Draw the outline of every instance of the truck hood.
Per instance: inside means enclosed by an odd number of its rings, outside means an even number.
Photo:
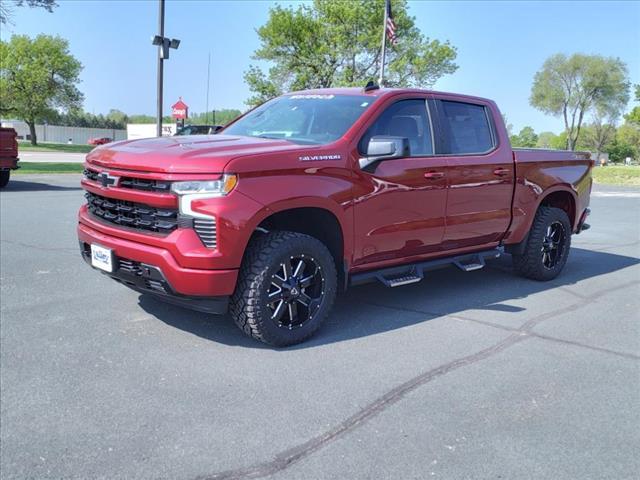
[[[97,166],[149,172],[184,173],[189,174],[212,173],[221,173],[229,161],[237,157],[301,149],[301,146],[284,140],[267,139],[226,135],[214,135],[200,136],[193,136],[161,137],[117,142],[98,147],[90,152],[86,157],[88,162]]]

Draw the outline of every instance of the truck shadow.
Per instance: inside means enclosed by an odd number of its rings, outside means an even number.
[[[510,323],[510,316],[519,318],[510,327],[515,328],[530,318],[524,307],[511,304],[523,298],[543,292],[573,285],[583,280],[614,272],[640,263],[640,259],[611,253],[576,248],[572,248],[570,259],[563,273],[552,282],[539,282],[516,276],[511,270],[511,258],[507,255],[491,262],[481,271],[466,273],[452,267],[426,273],[425,279],[417,284],[391,289],[376,283],[354,287],[338,298],[332,312],[319,332],[305,343],[281,350],[308,348],[370,336],[452,315],[464,315],[467,310],[482,310],[495,312]],[[148,295],[140,295],[139,304],[145,311],[172,326],[209,340],[229,345],[253,348],[270,348],[245,336],[235,325],[228,315],[218,317],[191,311],[163,303]],[[547,311],[552,309],[559,296],[575,296],[574,301],[583,293],[574,288],[573,293],[560,289],[547,299]]]
[[[39,182],[16,180],[12,177],[6,187],[1,190],[3,192],[25,192],[48,191],[77,191],[82,189],[79,180],[77,182],[77,186],[68,186],[54,185],[44,182]]]

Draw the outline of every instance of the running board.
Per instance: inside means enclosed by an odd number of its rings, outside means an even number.
[[[469,272],[481,269],[486,265],[485,259],[492,259],[500,257],[504,251],[504,247],[496,247],[494,249],[462,255],[442,258],[418,263],[399,266],[364,272],[351,275],[350,282],[351,286],[367,283],[376,280],[388,287],[394,287],[406,285],[419,282],[424,278],[425,271],[439,268],[454,265],[464,271]]]
[[[466,272],[474,271],[481,269],[485,266],[485,261],[483,256],[479,254],[475,254],[469,259],[462,259],[454,258],[453,264],[460,269]],[[468,263],[464,263],[463,264],[464,260],[469,260]]]

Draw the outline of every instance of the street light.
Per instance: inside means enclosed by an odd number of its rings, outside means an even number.
[[[169,53],[170,49],[177,49],[180,44],[180,40],[176,39],[171,39],[164,36],[164,0],[159,0],[159,35],[152,36],[152,45],[158,46],[157,88],[157,135],[158,137],[162,136],[162,113],[163,91],[163,61],[169,58]]]

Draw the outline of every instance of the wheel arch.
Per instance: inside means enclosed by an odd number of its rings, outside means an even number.
[[[568,217],[573,230],[575,228],[577,217],[576,207],[577,201],[575,192],[569,188],[565,187],[546,192],[538,204],[536,211],[542,206],[547,206],[557,208],[564,210]]]
[[[289,202],[285,205],[272,205],[265,211],[255,226],[249,242],[255,237],[274,230],[291,231],[312,236],[322,242],[329,250],[334,260],[338,277],[338,285],[344,285],[346,280],[346,272],[348,268],[348,260],[345,255],[349,248],[348,242],[350,238],[337,210],[327,206],[324,202],[311,202],[307,199],[293,204]]]
[[[520,242],[513,244],[509,244],[505,246],[507,253],[517,254],[521,254],[526,246],[536,213],[542,206],[546,206],[563,209],[566,212],[573,232],[575,230],[578,218],[577,211],[577,195],[570,185],[558,185],[544,191],[539,197],[536,205],[528,222],[526,233]]]

